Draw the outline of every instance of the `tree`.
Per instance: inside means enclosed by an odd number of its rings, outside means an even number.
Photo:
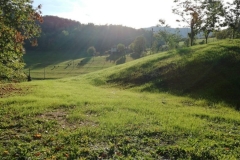
[[[195,36],[199,31],[199,24],[201,24],[201,21],[203,14],[202,15],[201,3],[197,1],[199,0],[174,0],[175,4],[176,2],[176,7],[172,10],[174,14],[176,14],[180,16],[182,20],[181,21],[185,23],[187,23],[191,30],[191,31],[188,35],[190,39],[190,44],[192,47],[194,40]],[[177,20],[177,22],[180,22],[180,20]]]
[[[222,39],[231,38],[231,29],[229,28],[221,30],[220,31],[214,32],[214,36],[218,39]]]
[[[134,52],[134,42],[132,42],[128,47],[130,51],[130,52]]]
[[[124,54],[125,52],[125,45],[120,43],[117,45],[117,50],[120,54]]]
[[[144,52],[142,51],[145,51],[146,47],[146,39],[142,36],[140,36],[136,38],[133,43],[133,50],[135,54],[140,55]]]
[[[173,49],[178,47],[181,40],[181,36],[179,34],[179,30],[175,30],[177,31],[175,33],[171,33],[169,30],[168,32],[169,26],[165,24],[165,20],[160,19],[159,22],[160,22],[159,26],[164,27],[158,33],[154,35],[154,38],[155,40],[153,44],[153,48],[152,49],[158,52],[160,48],[163,50],[169,49]]]
[[[228,6],[224,9],[226,9],[225,19],[226,23],[232,30],[232,37],[233,39],[236,38],[236,32],[240,32],[240,2],[239,0],[235,0],[231,3],[228,3]]]
[[[92,46],[88,48],[87,53],[92,56],[94,56],[96,52],[96,50],[94,46]]]
[[[154,43],[156,46],[156,43],[158,48],[154,49],[158,51],[159,49],[159,47],[163,49],[165,48],[169,49],[173,49],[178,47],[179,45],[179,43],[181,39],[180,35],[177,33],[171,33],[165,28],[164,30],[160,30],[155,36],[155,41],[158,41]]]
[[[13,79],[17,80],[22,77],[25,77],[22,70],[24,66],[24,63],[22,57],[25,52],[23,45],[25,40],[29,40],[35,47],[37,44],[35,37],[39,36],[41,31],[39,26],[36,21],[42,22],[41,11],[40,12],[41,6],[40,4],[36,9],[33,9],[31,0],[1,0],[0,3],[0,80],[13,80]]]
[[[224,10],[223,3],[221,0],[215,1],[204,0],[202,3],[202,8],[204,11],[204,15],[205,15],[202,20],[200,26],[201,24],[201,31],[203,32],[205,39],[206,44],[207,44],[209,35],[210,33],[221,29],[219,28],[222,27],[224,23],[223,24],[222,20],[224,16]]]

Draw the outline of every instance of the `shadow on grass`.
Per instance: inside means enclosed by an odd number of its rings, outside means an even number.
[[[121,58],[116,61],[116,63],[117,65],[122,64],[124,64],[126,61],[126,56],[122,56]]]
[[[183,55],[187,55],[193,52],[192,48],[188,47],[183,47],[185,48],[181,48],[177,50],[177,53],[182,56]]]
[[[50,63],[37,63],[33,65],[32,64],[31,69],[36,69],[48,67],[48,66],[53,64]],[[26,68],[27,68],[27,67],[26,66]]]
[[[107,58],[106,56],[106,61],[114,62],[115,63],[116,62],[118,64],[122,64],[126,62],[126,58],[124,53],[120,54],[122,53],[112,53],[114,54],[110,54]]]
[[[163,57],[153,61],[147,63],[137,67],[133,67],[117,75],[113,75],[109,77],[109,82],[114,82],[127,87],[132,87],[143,86],[147,83],[149,84],[142,88],[142,91],[149,92],[168,92],[177,95],[181,96],[186,95],[196,99],[202,98],[214,103],[217,102],[224,102],[234,107],[235,109],[240,110],[240,64],[239,47],[237,50],[235,47],[231,49],[225,47],[226,53],[220,56],[214,51],[208,51],[204,58],[198,58],[190,62],[186,62],[184,65],[179,65],[176,63],[169,63],[165,65],[154,67],[154,63],[155,63],[169,57]],[[183,53],[183,50],[178,51]]]
[[[130,54],[131,58],[135,59],[139,59],[141,56],[141,54],[133,53]]]
[[[23,59],[26,64],[25,68],[38,69],[49,66],[50,65],[58,65],[58,64],[63,62],[86,57],[86,54],[77,52],[73,52],[69,51],[70,52],[58,51],[60,52],[52,51],[48,51],[44,52],[38,51],[28,51],[27,54],[24,54]]]
[[[77,66],[81,67],[87,64],[91,61],[93,57],[87,57],[81,60],[77,63]]]
[[[55,80],[60,78],[37,78],[31,77],[32,81],[36,80],[40,81],[38,80]]]

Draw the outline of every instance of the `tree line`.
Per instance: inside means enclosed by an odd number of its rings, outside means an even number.
[[[150,46],[151,32],[143,29],[136,29],[120,25],[95,25],[92,23],[86,24],[82,24],[79,22],[54,16],[43,16],[44,23],[40,24],[42,30],[41,37],[38,38],[38,47],[31,47],[30,43],[26,42],[25,46],[26,50],[51,51],[65,51],[70,50],[73,52],[85,53],[89,47],[94,46],[97,52],[103,54],[107,51],[121,43],[125,45],[125,46],[129,46],[135,39],[135,38],[139,36],[143,36],[146,40],[146,45]]]

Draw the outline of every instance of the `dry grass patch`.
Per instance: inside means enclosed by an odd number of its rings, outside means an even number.
[[[91,126],[94,127],[99,125],[95,122],[93,122],[89,120],[84,119],[80,120],[75,120],[75,121],[70,119],[69,116],[70,112],[64,109],[55,109],[55,110],[48,112],[43,113],[37,116],[38,119],[42,119],[46,121],[56,121],[61,127],[61,128],[65,129],[69,129],[73,130],[77,129],[81,127]],[[90,115],[85,115],[88,116]]]
[[[10,83],[8,84],[0,84],[0,98],[8,97],[12,95],[21,95],[25,93],[29,90],[29,87],[23,88],[18,85],[19,84],[14,84]]]

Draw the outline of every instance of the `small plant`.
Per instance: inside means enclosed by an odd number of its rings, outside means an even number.
[[[201,40],[203,41],[199,42],[199,44],[205,44],[205,40]]]

